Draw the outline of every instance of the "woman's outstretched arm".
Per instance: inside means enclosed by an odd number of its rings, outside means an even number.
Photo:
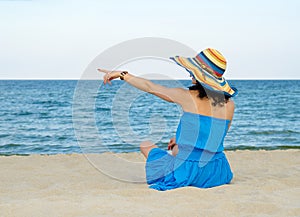
[[[110,83],[110,81],[118,78],[123,77],[124,81],[125,81],[131,85],[145,92],[151,93],[152,94],[166,101],[176,103],[181,105],[186,101],[189,96],[189,92],[188,91],[181,88],[170,88],[157,84],[154,83],[149,80],[143,78],[137,77],[129,73],[123,76],[121,75],[122,71],[111,71],[102,69],[98,69],[98,71],[105,73],[103,80],[104,80],[104,84],[109,83]]]

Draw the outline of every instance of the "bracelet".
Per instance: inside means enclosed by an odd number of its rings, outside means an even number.
[[[124,76],[129,73],[126,71],[122,71],[120,74],[120,79],[123,80],[124,80]]]

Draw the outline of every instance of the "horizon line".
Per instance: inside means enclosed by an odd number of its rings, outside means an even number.
[[[102,79],[90,79],[66,78],[0,78],[0,80],[104,80]],[[232,78],[228,79],[228,78],[225,80],[300,80],[300,78]],[[189,79],[166,79],[150,78],[146,78],[149,80],[191,80]]]

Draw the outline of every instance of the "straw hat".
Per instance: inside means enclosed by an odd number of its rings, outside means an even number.
[[[226,60],[220,52],[216,50],[211,48],[207,48],[199,53],[196,57],[192,58],[180,57],[181,56],[169,57],[179,65],[185,68],[194,78],[196,80],[202,84],[206,88],[216,91],[220,91],[227,95],[231,96],[235,96],[238,92],[236,88],[229,85],[229,83],[224,79],[223,75],[226,69]]]

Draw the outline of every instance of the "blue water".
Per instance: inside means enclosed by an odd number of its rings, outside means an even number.
[[[182,110],[174,104],[165,102],[150,94],[144,93],[133,88],[121,81],[114,81],[112,86],[104,86],[98,81],[87,81],[78,101],[84,103],[78,107],[74,101],[74,95],[78,82],[74,80],[67,81],[61,80],[54,81],[34,80],[1,80],[0,85],[0,155],[25,154],[33,154],[80,153],[84,152],[97,153],[108,151],[119,152],[127,152],[138,151],[139,143],[143,140],[150,139],[158,143],[159,147],[166,147],[170,137],[174,137]],[[231,128],[226,137],[224,145],[226,150],[247,149],[273,149],[300,148],[300,116],[299,112],[300,104],[300,80],[231,80],[231,84],[238,88],[240,94],[235,98],[236,110]],[[169,87],[180,86],[188,87],[192,82],[186,80],[178,82],[172,81],[153,81]],[[90,92],[90,87],[98,85],[98,90],[96,94]],[[92,100],[92,105],[84,104],[86,99]]]

